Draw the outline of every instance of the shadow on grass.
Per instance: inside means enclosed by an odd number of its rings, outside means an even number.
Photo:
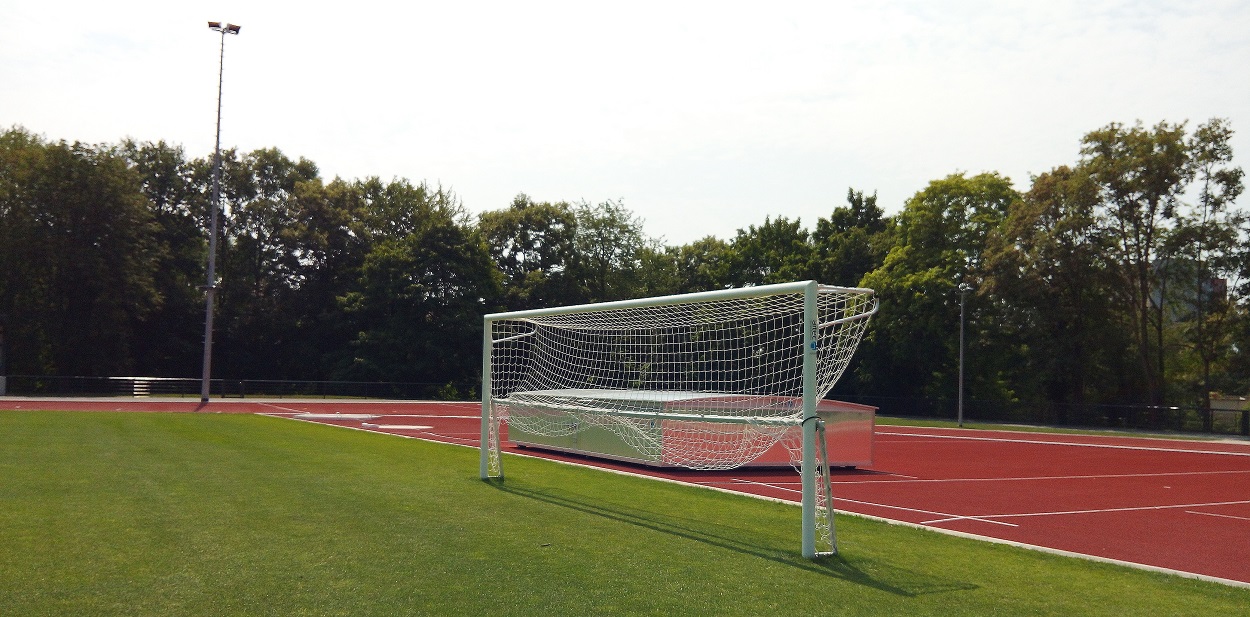
[[[809,560],[770,544],[749,541],[749,531],[700,520],[696,520],[594,500],[586,496],[558,489],[528,487],[514,480],[490,479],[486,483],[503,492],[627,524],[737,552],[810,572],[906,597],[978,589],[976,585],[903,568],[875,559],[858,556],[847,557],[845,553]]]

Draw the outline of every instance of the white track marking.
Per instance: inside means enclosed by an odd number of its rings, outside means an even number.
[[[331,413],[303,413],[294,417],[299,419],[349,421],[363,421],[376,419],[381,416],[373,414],[353,414]]]
[[[453,440],[457,442],[462,442],[466,444],[472,444],[477,444],[477,439],[464,438],[456,437],[439,433],[427,432],[427,434],[444,439]],[[473,447],[477,447],[476,445]]]
[[[893,474],[902,477],[913,478],[908,480],[850,480],[842,481],[834,480],[833,483],[848,484],[852,485],[856,484],[933,483],[980,482],[999,482],[1055,480],[1098,479],[1134,478],[1219,475],[1226,474],[1250,474],[1250,470],[1240,470],[1199,471],[1187,472],[1167,472],[1132,474],[1103,474],[1069,475],[986,478],[945,478],[927,479],[915,478]]]
[[[990,519],[1007,518],[1018,518],[1086,514],[1092,514],[1118,512],[1145,511],[1155,511],[1188,508],[1207,507],[1227,505],[1233,505],[1250,504],[1250,500],[1232,501],[1149,506],[1137,506],[1114,508],[1108,508],[1062,511],[1004,514],[988,514],[978,515],[978,518]]]
[[[738,483],[748,484],[767,487],[788,492],[797,493],[801,494],[801,490],[783,487],[773,483],[768,483],[742,479],[737,478],[733,478],[732,481]],[[798,484],[793,482],[787,482],[784,484]]]
[[[281,406],[268,403],[260,403],[261,406],[282,410],[286,412],[297,413],[295,414],[307,413],[304,411]]]
[[[878,430],[877,434],[931,439],[999,442],[1021,444],[1053,445],[1064,446],[1134,450],[1146,451],[1237,456],[1245,456],[1250,457],[1250,452],[1237,452],[1144,446],[1090,443],[1066,441],[1054,441],[1030,439],[1015,439],[975,436],[953,435],[939,435],[923,433],[911,433],[882,431]]]
[[[1012,527],[1019,527],[1016,524],[984,519],[973,516],[966,517],[954,515],[948,513],[904,507],[850,499],[834,496],[834,502],[838,501],[876,507],[947,517],[952,517],[949,519],[973,520],[986,523]],[[801,490],[783,487],[775,484],[758,482],[744,479],[734,478],[736,482],[766,487],[788,492],[801,494]]]
[[[415,430],[424,431],[434,428],[433,426],[425,425],[406,425],[384,424],[376,424],[363,421],[362,426],[366,428],[381,430]]]
[[[918,509],[843,498],[835,496],[834,501],[840,501],[881,508],[948,517],[940,520],[967,520],[1004,526],[1013,527],[1017,527],[1020,525],[1001,521],[992,520],[988,517],[970,516],[959,516],[941,512]],[[920,523],[927,526],[930,523]]]
[[[386,414],[382,414],[386,417],[396,418],[400,417],[409,418],[425,418],[448,419],[469,419],[480,420],[482,415],[453,415],[431,414]]]
[[[1245,517],[1222,514],[1214,513],[1202,512],[1186,510],[1185,512],[1191,514],[1210,516],[1216,517],[1233,519],[1245,521],[1250,521],[1250,517]]]

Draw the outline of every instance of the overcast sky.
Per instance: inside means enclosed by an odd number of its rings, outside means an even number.
[[[212,155],[220,37],[205,25],[210,19],[240,24],[242,34],[226,39],[222,145],[246,150],[278,146],[288,157],[312,159],[326,178],[398,177],[450,187],[471,212],[503,208],[521,191],[540,201],[620,200],[643,219],[648,234],[679,245],[711,234],[726,239],[769,216],[799,217],[807,228],[844,202],[848,187],[875,193],[889,214],[932,180],[957,172],[999,171],[1026,190],[1030,176],[1078,160],[1080,137],[1111,122],[1232,120],[1239,163],[1250,168],[1250,1],[1167,2],[1106,0],[802,2],[488,2],[154,1],[90,2],[0,0],[0,127],[19,125],[55,141],[116,142],[125,137],[182,144],[190,158]]]

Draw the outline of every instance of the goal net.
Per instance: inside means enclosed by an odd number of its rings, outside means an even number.
[[[748,464],[781,443],[804,478],[805,554],[816,554],[808,546],[806,526],[827,526],[823,541],[832,552],[832,521],[827,479],[821,496],[815,494],[816,475],[827,477],[827,459],[817,455],[814,435],[822,428],[816,409],[844,371],[877,305],[872,290],[800,282],[675,296],[487,315],[484,320],[482,477],[503,476],[499,451],[502,426],[514,433],[586,440],[584,451],[628,459],[703,470],[729,469]]]

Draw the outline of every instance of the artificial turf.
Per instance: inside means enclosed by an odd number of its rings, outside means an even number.
[[[0,615],[585,615],[632,614],[1015,615],[1234,615],[1250,606],[1250,590],[968,540],[851,517],[838,517],[841,555],[812,562],[798,556],[799,509],[795,506],[533,459],[505,456],[506,480],[485,482],[477,478],[477,450],[260,416],[207,414],[48,412],[0,412]]]

